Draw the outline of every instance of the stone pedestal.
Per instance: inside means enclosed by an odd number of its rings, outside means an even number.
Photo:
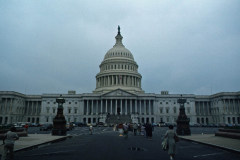
[[[57,98],[56,101],[58,104],[58,108],[56,117],[53,120],[53,124],[52,135],[57,135],[62,136],[66,135],[67,131],[66,126],[66,122],[65,118],[63,114],[63,103],[65,103],[65,98],[64,100],[60,94],[60,98]]]
[[[185,113],[184,103],[186,102],[186,99],[181,98],[176,101],[180,104],[180,108],[179,111],[180,109],[179,115],[177,121],[177,131],[176,131],[178,135],[191,135],[191,133],[189,123],[190,120],[187,117]]]

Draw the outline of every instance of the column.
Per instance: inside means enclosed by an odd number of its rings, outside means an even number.
[[[96,102],[96,114],[99,115],[99,103],[97,99]]]
[[[89,101],[87,100],[86,99],[87,103],[87,111],[86,115],[89,115]]]
[[[117,98],[115,101],[115,115],[117,115]]]
[[[111,98],[111,104],[110,109],[111,109],[110,113],[112,116],[113,112],[113,108],[112,104],[112,100]]]
[[[10,107],[10,114],[12,112],[13,106],[13,98],[11,98]]]
[[[3,113],[4,111],[6,115],[7,113],[7,98],[5,98],[5,103]],[[5,119],[3,119],[3,123],[5,123]]]
[[[151,100],[149,100],[149,115],[152,115],[152,109],[151,104]]]
[[[125,99],[125,115],[127,115],[127,99]]]
[[[141,106],[141,99],[140,101],[140,113],[138,114],[142,115]]]
[[[135,114],[137,114],[137,100],[135,98]]]
[[[33,113],[33,111],[34,105],[33,107],[34,101],[32,101],[31,112],[30,113],[32,117]]]
[[[92,99],[91,110],[91,115],[93,115],[93,109],[94,101]]]
[[[234,114],[238,114],[237,113],[236,100],[235,98],[233,101],[234,110]],[[235,121],[236,123],[236,120]]]
[[[101,98],[101,115],[103,112],[103,100]]]
[[[206,115],[205,110],[205,102],[203,102],[203,115]]]
[[[111,76],[112,81],[111,84],[112,86],[114,83],[114,78],[113,77],[115,76]]]
[[[123,114],[123,110],[122,109],[123,109],[122,104],[122,98],[120,103],[121,103],[121,116]]]
[[[130,114],[132,114],[132,98],[130,101]]]
[[[228,114],[230,114],[231,109],[230,108],[230,100],[228,98],[227,101]]]
[[[28,114],[28,109],[29,101],[27,101],[26,104],[25,112],[23,113]],[[43,110],[45,110],[44,107]]]
[[[106,102],[105,107],[106,105],[105,111],[106,115],[108,113],[107,110],[107,100],[106,98]]]
[[[110,76],[108,76],[108,86],[110,86]]]
[[[144,100],[144,106],[145,116],[147,113],[146,100]]]

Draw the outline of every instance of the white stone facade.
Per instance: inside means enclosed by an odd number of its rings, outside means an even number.
[[[141,75],[138,71],[138,66],[134,59],[132,54],[122,43],[122,38],[119,27],[115,45],[106,54],[100,66],[100,71],[96,76],[96,89],[91,93],[78,94],[74,91],[71,91],[67,94],[61,94],[66,101],[63,105],[64,109],[64,114],[67,122],[82,122],[95,124],[100,121],[105,123],[107,115],[129,115],[133,122],[143,123],[150,122],[155,123],[162,122],[175,123],[179,113],[179,109],[180,105],[176,102],[182,96],[179,94],[169,94],[168,91],[163,91],[159,94],[149,93],[144,93],[141,87]],[[57,107],[56,99],[61,95],[57,94],[25,95],[20,93],[8,91],[0,91],[0,124],[6,124],[18,122],[24,122],[41,123],[52,122],[57,112]],[[185,106],[186,115],[190,118],[190,124],[224,124],[240,124],[240,92],[225,92],[207,96],[188,94],[183,94],[182,97],[187,99]]]
[[[121,89],[118,89],[107,93],[71,94],[63,94],[63,98],[67,101],[63,104],[64,110],[64,114],[67,122],[79,122],[92,123],[94,124],[100,121],[105,121],[106,114],[115,115],[119,114],[124,115],[131,115],[131,118],[136,122],[142,123],[151,122],[162,122],[175,123],[179,113],[179,105],[177,101],[182,95],[174,95],[170,94],[166,95],[142,93],[138,94],[125,91]],[[39,123],[52,122],[57,112],[57,106],[56,99],[61,95],[57,94],[45,94],[37,96],[25,95],[15,92],[0,91],[0,124],[6,124],[18,122],[26,122]],[[185,110],[186,114],[190,119],[191,124],[199,123],[200,124],[240,124],[240,92],[225,92],[209,96],[187,95],[182,96],[188,100],[185,104]]]

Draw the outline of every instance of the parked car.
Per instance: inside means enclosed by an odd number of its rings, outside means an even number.
[[[68,131],[73,129],[74,127],[72,123],[67,123],[66,126],[66,128]]]
[[[99,127],[104,127],[104,123],[102,122],[98,122],[97,125]]]
[[[74,122],[76,126],[80,127],[84,127],[88,125],[87,124],[82,122]]]
[[[41,125],[38,123],[33,123],[29,126],[34,127],[39,127]]]
[[[152,123],[153,128],[154,127],[158,127],[160,125],[156,123]]]
[[[47,124],[43,124],[40,128],[40,131],[45,131],[52,130],[53,126],[53,124],[49,123],[45,123]]]

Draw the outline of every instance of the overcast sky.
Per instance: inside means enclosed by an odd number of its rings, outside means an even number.
[[[144,1],[138,0],[101,1],[61,0],[0,0],[0,91],[14,91],[26,94],[61,93],[65,93],[69,90],[74,90],[78,93],[91,93],[96,87],[96,74],[100,71],[99,66],[108,50],[115,44],[115,37],[117,33],[117,26],[120,25],[125,47],[131,51],[139,67],[139,72],[142,76],[142,88],[147,93],[159,93],[163,90],[167,90],[171,93],[206,95],[222,92],[240,91],[240,0],[198,0],[194,1],[164,0],[148,0]]]

